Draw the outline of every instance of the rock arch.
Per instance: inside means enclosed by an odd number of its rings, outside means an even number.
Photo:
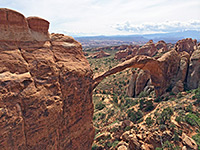
[[[165,91],[167,87],[169,84],[170,79],[172,79],[174,75],[175,75],[177,71],[179,66],[180,58],[178,54],[175,50],[171,50],[158,59],[153,58],[148,56],[140,55],[134,57],[114,67],[102,74],[94,78],[93,85],[93,89],[106,77],[116,73],[124,70],[127,68],[138,68],[149,71],[149,72],[151,76],[153,86],[154,84],[156,95],[158,96],[162,95]]]

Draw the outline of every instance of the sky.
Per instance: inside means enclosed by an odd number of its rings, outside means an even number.
[[[50,22],[50,27],[49,31],[52,33],[62,33],[73,36],[82,36],[105,35],[125,35],[157,33],[161,33],[178,31],[193,30],[200,30],[200,0],[0,0],[0,7],[13,9],[21,13],[26,17],[33,16],[37,16],[45,19]]]

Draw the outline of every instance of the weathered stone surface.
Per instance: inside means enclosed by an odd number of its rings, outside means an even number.
[[[155,45],[156,49],[160,51],[158,52],[164,52],[168,51],[168,48],[166,43],[164,42],[166,41],[160,40],[162,41],[158,41]]]
[[[194,50],[197,45],[197,41],[195,38],[194,40],[190,38],[186,38],[186,39],[179,40],[174,47],[177,52],[181,52],[185,51],[189,53],[191,55],[192,54]]]
[[[200,83],[200,50],[195,50],[192,55],[190,59],[189,69],[188,74],[187,81],[187,85],[189,89],[194,89],[198,87]]]
[[[128,150],[126,146],[124,145],[122,145],[118,147],[117,150]]]
[[[150,75],[148,71],[144,70],[143,70],[139,69],[141,70],[135,71],[134,72],[132,75],[132,77],[129,83],[129,85],[127,91],[127,95],[133,97],[138,96],[144,89],[147,85],[150,79]]]
[[[135,96],[135,86],[136,86],[135,82],[138,76],[138,75],[137,71],[133,71],[132,73],[131,80],[130,78],[129,83],[126,93],[128,96],[133,97]]]
[[[93,75],[88,62],[83,55],[81,45],[71,37],[60,34],[56,34],[48,35],[48,22],[39,18],[29,18],[28,24],[24,16],[19,13],[12,10],[4,9],[0,9],[0,18],[3,22],[0,21],[0,105],[0,149],[23,149],[21,150],[44,149],[52,150],[57,149],[64,150],[69,149],[74,150],[81,149],[86,150],[91,149],[94,136],[94,130],[92,122],[93,109],[92,96],[92,87]],[[9,38],[11,34],[13,38]]]
[[[198,147],[195,141],[184,133],[183,132],[182,137],[183,144],[192,149],[197,150]]]
[[[127,48],[120,51],[116,52],[115,57],[115,59],[129,59],[135,56],[138,51],[139,47],[138,45],[133,45],[131,46],[131,45],[127,47]]]
[[[137,55],[146,55],[151,57],[157,53],[157,50],[154,43],[153,44],[153,40],[151,40],[148,42],[140,48],[139,49],[137,53]]]
[[[0,26],[0,46],[1,44],[0,50],[10,49],[27,48],[33,47],[35,48],[41,47],[43,46],[45,41],[49,40],[48,30],[49,26],[49,22],[43,19],[36,17],[25,18],[23,15],[16,11],[4,8],[0,8],[0,19],[1,17]]]
[[[110,56],[110,54],[105,52],[102,50],[99,52],[94,53],[87,57],[90,58],[99,58],[106,57]]]

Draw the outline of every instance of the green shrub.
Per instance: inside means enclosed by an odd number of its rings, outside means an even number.
[[[139,93],[141,94],[138,95],[139,98],[146,97],[149,95],[147,92],[143,91]]]
[[[194,114],[192,113],[188,113],[185,117],[185,121],[192,126],[196,126],[200,127],[200,118]]]
[[[172,86],[171,84],[166,90],[166,92],[171,92],[173,87]]]
[[[98,146],[95,144],[92,145],[92,150],[97,150]]]
[[[132,122],[136,123],[136,121],[137,121],[143,117],[142,111],[140,111],[140,110],[136,112],[137,111],[132,110],[128,110],[127,113],[129,118]]]
[[[119,129],[115,127],[114,127],[110,130],[111,134],[113,132],[115,132]]]
[[[176,95],[171,91],[169,94],[172,95]]]
[[[178,99],[183,97],[183,95],[179,92],[177,95],[177,97]]]
[[[176,116],[175,121],[177,121],[179,124],[182,120],[183,121],[181,116]]]
[[[105,106],[106,105],[101,102],[100,101],[97,105],[96,103],[95,109],[102,110]]]
[[[113,101],[117,104],[118,103],[118,99],[116,95],[113,96]]]
[[[178,133],[175,131],[173,137],[172,136],[173,141],[178,142],[180,140],[179,137]]]
[[[164,124],[168,121],[169,122],[171,122],[171,117],[173,114],[173,110],[169,107],[168,107],[164,109],[161,114],[157,119],[158,120],[156,120],[158,124]]]
[[[152,117],[147,117],[145,121],[147,125],[147,126],[151,126],[154,122],[155,121],[150,118]]]
[[[126,126],[124,130],[124,131],[128,131],[132,128],[130,126]]]
[[[200,150],[200,133],[197,134],[193,136],[192,135],[192,140],[193,138],[198,146],[198,150]]]
[[[118,145],[119,141],[114,141],[112,144],[113,149],[114,148]]]
[[[145,111],[152,111],[154,108],[152,101],[148,101],[144,104],[146,104]]]
[[[155,102],[161,102],[163,99],[163,97],[159,97],[161,96],[157,97],[154,101]]]
[[[185,110],[187,111],[185,112],[192,112],[193,111],[193,107],[191,103],[190,105],[187,106]]]
[[[129,107],[132,106],[136,105],[137,103],[138,105],[138,100],[136,99],[132,99],[128,97],[126,97],[125,100],[126,100],[124,105],[127,106],[129,105]]]
[[[143,99],[140,99],[139,103],[140,105],[139,104],[140,109],[143,109],[145,102],[143,101],[146,101],[142,98]]]

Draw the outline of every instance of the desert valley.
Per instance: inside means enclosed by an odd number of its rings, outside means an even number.
[[[200,43],[199,39],[189,38],[180,39],[175,42],[164,41],[163,39],[149,39],[142,37],[132,37],[116,39],[107,39],[103,37],[94,39],[72,37],[67,35],[55,33],[49,33],[49,21],[38,17],[26,17],[18,11],[5,8],[0,8],[0,150],[122,150],[200,150]]]

